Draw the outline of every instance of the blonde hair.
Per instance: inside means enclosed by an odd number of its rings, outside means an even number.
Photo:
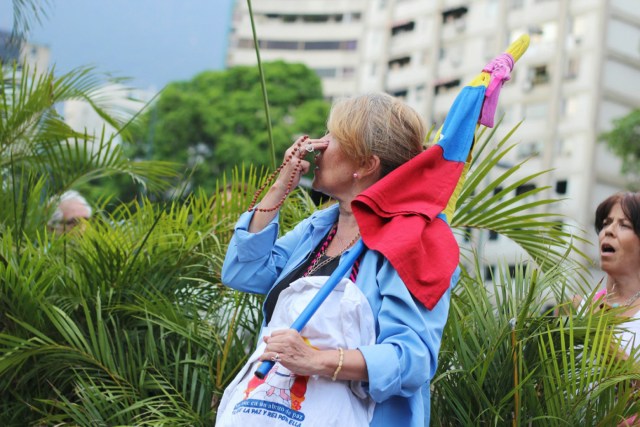
[[[384,176],[422,151],[426,135],[426,129],[424,123],[416,111],[403,102],[385,93],[372,93],[339,100],[332,107],[327,123],[328,130],[339,143],[342,150],[346,156],[357,162],[361,163],[373,155],[380,157],[380,177]]]

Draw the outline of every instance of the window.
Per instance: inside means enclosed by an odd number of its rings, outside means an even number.
[[[572,80],[578,78],[580,63],[579,58],[569,58],[565,61],[564,78],[567,80]]]
[[[392,96],[402,99],[406,99],[406,98],[408,91],[407,89],[402,89],[391,93]]]
[[[339,50],[341,41],[311,41],[304,43],[304,50]]]
[[[491,241],[495,241],[498,240],[499,235],[496,231],[492,230],[489,230],[489,235],[488,239]]]
[[[446,24],[446,23],[450,23],[463,18],[468,12],[468,7],[462,6],[443,11],[442,16],[442,22]]]
[[[472,228],[470,227],[465,227],[463,234],[463,238],[464,242],[469,243],[471,240],[472,232]]]
[[[533,86],[544,84],[548,83],[550,79],[550,76],[546,65],[540,65],[529,68],[529,79]]]
[[[361,18],[361,13],[357,12],[348,12],[344,14],[289,14],[267,13],[262,16],[268,20],[286,23],[292,23],[300,21],[311,24],[316,23],[322,24],[328,22],[346,22],[346,23],[359,21]]]
[[[357,48],[357,40],[350,40],[348,41],[343,41],[341,44],[341,50],[356,50]]]
[[[461,82],[460,79],[454,79],[452,80],[451,80],[439,83],[434,87],[434,92],[436,95],[445,93],[455,88],[459,87]]]
[[[557,194],[563,194],[561,195],[567,194],[568,182],[567,180],[558,180],[555,186],[555,190]]]
[[[336,77],[337,70],[334,68],[316,68],[318,69],[314,69],[315,73],[321,78],[332,78]]]
[[[490,281],[493,279],[496,266],[492,264],[484,267],[484,278],[483,276],[484,281]]]
[[[299,50],[299,41],[289,41],[267,40],[260,40],[259,44],[261,48],[267,49],[282,50]]]
[[[412,59],[408,56],[404,57],[398,58],[389,61],[388,66],[390,69],[400,69],[405,67],[409,65],[411,60]]]
[[[348,40],[346,41],[316,41],[304,42],[304,50],[355,50],[357,47],[357,40]]]
[[[331,16],[327,15],[304,15],[302,16],[303,22],[310,23],[321,23],[328,22]]]
[[[529,183],[518,186],[516,189],[516,196],[518,196],[527,193],[536,189],[536,185],[532,183]]]
[[[409,21],[411,22],[400,24],[401,25],[396,25],[391,28],[391,34],[392,36],[396,36],[404,33],[413,31],[415,27],[415,22],[413,21]]]

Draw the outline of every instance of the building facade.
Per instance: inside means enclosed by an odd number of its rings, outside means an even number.
[[[520,121],[525,120],[512,138],[518,145],[505,160],[512,165],[528,159],[521,169],[522,175],[542,170],[551,170],[527,186],[548,187],[539,197],[559,197],[565,200],[553,209],[564,216],[566,223],[587,231],[586,240],[596,242],[592,224],[595,206],[607,196],[624,188],[627,183],[619,173],[620,162],[598,142],[598,135],[612,127],[612,121],[640,107],[640,11],[635,0],[356,0],[263,0],[252,5],[262,61],[279,59],[307,64],[321,77],[327,99],[369,91],[384,91],[404,99],[421,113],[427,122],[439,126],[460,89],[492,58],[524,32],[531,36],[531,45],[502,91],[499,112],[505,118],[496,135],[499,139]],[[247,3],[236,2],[227,60],[227,66],[257,64]],[[482,253],[488,265],[520,256],[506,238],[490,235],[477,240],[484,242]],[[598,252],[594,245],[578,243],[579,248],[596,260]]]

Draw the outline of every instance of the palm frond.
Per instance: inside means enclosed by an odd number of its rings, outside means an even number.
[[[29,33],[34,23],[39,25],[46,16],[52,0],[12,0],[13,6],[13,26],[12,37],[16,38],[25,36]]]
[[[484,132],[481,128],[477,135],[478,153],[485,153],[482,157],[476,156],[473,161],[471,170],[466,180],[458,200],[458,206],[452,219],[452,227],[462,230],[469,229],[489,230],[509,238],[520,247],[544,270],[552,269],[561,260],[583,264],[588,257],[576,247],[575,242],[584,242],[582,230],[570,230],[563,222],[560,215],[548,212],[559,199],[541,197],[548,188],[539,187],[521,191],[524,185],[549,172],[543,171],[526,174],[520,178],[515,179],[526,160],[518,164],[505,166],[504,159],[516,145],[508,145],[509,139],[517,129],[518,124],[491,148],[491,138],[496,130],[491,131],[485,140],[481,138]],[[490,179],[490,172],[504,167],[504,172],[494,179]],[[572,254],[573,258],[567,258],[567,252]]]
[[[565,263],[540,274],[537,270],[518,267],[513,273],[503,265],[493,278],[493,287],[485,287],[477,274],[464,275],[454,292],[449,318],[443,338],[438,372],[432,383],[434,388],[432,420],[442,426],[465,425],[530,425],[611,425],[611,420],[620,420],[637,410],[630,396],[630,381],[638,376],[632,361],[614,357],[615,335],[621,321],[614,313],[584,310],[578,315],[554,316],[557,311],[567,312],[565,302],[549,310],[547,295],[566,291],[565,284],[573,274],[572,267]]]

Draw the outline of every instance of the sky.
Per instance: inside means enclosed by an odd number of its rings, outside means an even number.
[[[190,79],[201,71],[223,69],[232,13],[231,9],[233,0],[51,0],[47,9],[47,15],[40,24],[34,22],[28,39],[33,43],[47,45],[51,52],[51,65],[55,65],[57,74],[64,73],[78,66],[95,66],[98,71],[111,74],[118,77],[129,77],[128,85],[143,89],[159,90],[169,82]],[[12,27],[12,0],[0,0],[0,29],[10,31]]]

